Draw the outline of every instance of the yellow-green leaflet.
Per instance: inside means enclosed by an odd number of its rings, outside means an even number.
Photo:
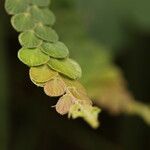
[[[59,74],[48,67],[47,65],[40,65],[42,66],[35,67],[31,67],[29,72],[30,76],[30,78],[34,81],[38,83],[43,83],[48,81],[54,78]]]
[[[49,66],[56,71],[57,71],[63,74],[72,79],[77,79],[81,77],[82,73],[81,69],[78,63],[73,60],[68,58],[66,59],[59,60],[57,59],[51,58],[48,63]]]
[[[42,44],[42,40],[40,39],[36,36],[34,31],[32,30],[28,30],[24,32],[19,35],[19,41],[22,46],[28,48],[34,48],[38,47]]]
[[[63,43],[58,41],[59,42],[53,43],[51,43],[43,42],[42,47],[41,45],[42,49],[41,50],[48,55],[55,58],[65,58],[69,55],[69,51],[67,47]]]
[[[25,64],[31,67],[33,66],[37,66],[45,64],[49,61],[49,56],[40,51],[41,50],[37,48],[33,49],[23,48],[21,49],[20,49],[18,53],[18,57],[20,60],[21,61]]]

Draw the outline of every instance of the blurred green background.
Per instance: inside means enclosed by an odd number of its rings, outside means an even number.
[[[17,51],[19,50],[20,46],[18,42],[18,35],[13,29],[10,24],[10,19],[4,9],[4,0],[0,0],[0,81],[1,85],[0,90],[0,150],[55,150],[60,149],[83,150],[150,150],[150,128],[139,117],[130,117],[122,115],[118,117],[112,117],[104,110],[100,115],[101,128],[95,130],[91,129],[87,124],[80,119],[74,120],[68,120],[67,117],[61,117],[50,107],[57,101],[47,97],[40,88],[36,88],[29,79],[28,74],[28,68],[17,60]],[[82,41],[89,43],[85,41],[90,39],[94,42],[90,49],[97,43],[108,48],[105,51],[112,57],[114,62],[122,69],[125,76],[129,83],[129,88],[134,94],[135,98],[140,100],[146,103],[150,103],[150,97],[149,93],[150,85],[150,73],[149,69],[150,63],[150,0],[90,0],[53,0],[51,7],[57,18],[57,22],[54,28],[55,28],[60,36],[60,39],[65,42],[70,49],[72,57],[76,59],[82,64],[83,60],[88,62],[92,55],[100,55],[101,53],[93,50],[89,52],[81,49]],[[88,73],[88,67],[95,67],[91,65],[87,66],[82,66],[83,72]],[[76,48],[76,51],[70,48]],[[88,75],[91,76],[92,72]]]

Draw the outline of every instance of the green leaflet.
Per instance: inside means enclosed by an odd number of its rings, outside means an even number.
[[[66,59],[59,60],[57,59],[51,58],[48,63],[49,66],[56,71],[57,71],[63,74],[72,79],[76,79],[81,77],[82,73],[81,69],[78,63],[73,60],[68,58]]]
[[[69,51],[67,47],[62,42],[50,43],[43,42],[42,47],[42,51],[48,55],[55,58],[65,58],[69,55]]]
[[[38,47],[42,44],[42,40],[40,39],[36,36],[34,31],[33,30],[29,30],[27,31],[26,31],[20,34],[19,37],[19,41],[22,46],[28,48],[34,48]]]
[[[66,90],[66,86],[62,79],[59,77],[55,77],[55,78],[47,82],[44,86],[44,91],[46,94],[47,95],[51,97],[55,97],[62,96],[64,93],[65,95]]]
[[[12,17],[11,21],[12,25],[16,31],[17,30],[19,32],[32,29],[34,28],[35,22],[33,20],[32,15],[31,17],[30,13],[26,12],[24,13],[16,14],[16,15]]]
[[[30,11],[32,16],[33,16],[34,19],[38,22],[40,22],[45,25],[54,25],[56,19],[55,16],[52,11],[51,11],[47,8],[41,9],[36,6],[32,6],[34,7],[31,7]]]
[[[51,28],[47,26],[45,26],[39,23],[36,27],[35,30],[36,35],[43,40],[50,42],[57,42],[59,38],[56,32],[54,32],[56,31]]]
[[[49,5],[51,0],[30,0],[30,3],[41,7],[45,7]]]
[[[28,0],[5,0],[5,7],[6,11],[10,14],[16,14],[26,11],[28,6]]]
[[[100,109],[96,107],[94,107],[90,105],[82,105],[79,103],[75,103],[77,104],[72,105],[69,111],[69,117],[73,117],[71,118],[75,119],[79,117],[81,117],[90,124],[93,128],[97,128],[99,126],[98,115],[100,113]]]
[[[42,65],[42,66],[35,67],[31,67],[30,71],[29,72],[30,78],[37,83],[43,83],[48,81],[51,80],[58,75],[58,73],[52,70],[46,65]]]
[[[45,64],[49,61],[49,56],[41,52],[40,49],[37,48],[33,49],[23,48],[21,49],[20,49],[18,53],[18,57],[20,60],[21,61],[25,64],[31,67],[31,66],[35,67],[33,66],[37,66]]]

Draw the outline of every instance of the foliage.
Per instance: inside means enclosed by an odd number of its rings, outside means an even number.
[[[81,76],[82,72],[80,67],[77,62],[69,58],[69,52],[67,47],[63,43],[58,41],[59,38],[56,32],[51,26],[55,23],[55,16],[48,8],[50,1],[46,0],[41,1],[37,0],[27,1],[29,0],[6,0],[5,5],[6,11],[13,16],[11,19],[12,26],[19,32],[21,32],[19,36],[19,41],[22,47],[18,53],[18,58],[25,64],[30,67],[30,77],[34,84],[38,86],[43,87],[46,94],[51,97],[60,97],[56,105],[56,111],[62,115],[69,113],[69,117],[75,118],[80,117],[84,118],[90,125],[94,128],[98,127],[98,114],[100,111],[97,107],[93,107],[92,103],[84,89],[78,80]]]

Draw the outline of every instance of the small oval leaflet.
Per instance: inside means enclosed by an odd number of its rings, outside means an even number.
[[[63,80],[69,89],[70,88],[74,88],[74,87],[79,90],[82,94],[87,95],[87,92],[83,85],[78,81],[76,80],[70,80],[70,79],[63,76],[61,76]]]
[[[45,7],[49,5],[51,0],[30,0],[30,3],[36,5],[40,6],[41,7]]]
[[[56,31],[51,28],[47,26],[45,26],[40,23],[36,26],[35,31],[36,35],[43,40],[50,42],[57,42],[59,38],[58,37],[57,33],[55,32]]]
[[[32,29],[34,28],[35,23],[31,15],[27,12],[25,13],[23,13],[17,14],[11,18],[11,21],[12,25],[14,28],[15,29],[19,32]]]
[[[30,78],[34,81],[38,83],[41,83],[46,82],[53,79],[54,78],[58,75],[58,73],[52,70],[46,65],[42,65],[42,66],[35,67],[31,67],[30,71],[29,72]]]
[[[55,58],[65,58],[69,55],[69,51],[67,47],[63,43],[58,41],[59,42],[53,43],[51,43],[43,42],[42,47],[42,51],[48,55]]]
[[[79,100],[81,104],[93,105],[92,104],[92,102],[88,96],[87,93],[83,93],[83,91],[80,91],[82,90],[75,87],[71,87],[73,88],[68,88],[69,92],[75,97],[78,102]]]
[[[19,41],[21,45],[27,48],[34,48],[38,47],[42,44],[42,40],[38,38],[35,34],[33,30],[29,30],[24,32],[19,35]]]
[[[5,8],[8,13],[13,15],[14,14],[20,13],[25,11],[27,9],[28,5],[28,0],[5,0]]]
[[[65,94],[65,95],[61,97],[58,101],[56,105],[56,110],[59,114],[64,115],[68,113],[70,109],[73,104],[73,100],[72,102],[73,97],[69,94]]]
[[[62,79],[57,77],[47,82],[44,87],[44,90],[46,94],[47,95],[51,97],[57,97],[63,95],[66,91],[66,86]]]
[[[41,9],[37,7],[33,6],[30,10],[32,17],[36,20],[34,21],[40,22],[45,25],[54,25],[54,24],[56,20],[55,15],[54,16],[53,12],[46,8],[42,9]]]
[[[41,50],[37,48],[33,49],[24,48],[20,49],[18,53],[18,57],[20,60],[21,61],[25,64],[31,67],[37,66],[45,64],[49,61],[49,56],[40,51]]]
[[[36,82],[30,78],[33,84],[34,84],[38,87],[44,87],[45,83],[46,82],[40,83],[41,82]]]
[[[81,77],[82,73],[82,71],[78,63],[73,60],[68,58],[66,59],[59,60],[57,59],[51,58],[49,62],[48,63],[49,66],[53,69],[59,72],[59,73],[63,73],[62,74],[67,76],[68,77],[72,79],[76,79]]]

